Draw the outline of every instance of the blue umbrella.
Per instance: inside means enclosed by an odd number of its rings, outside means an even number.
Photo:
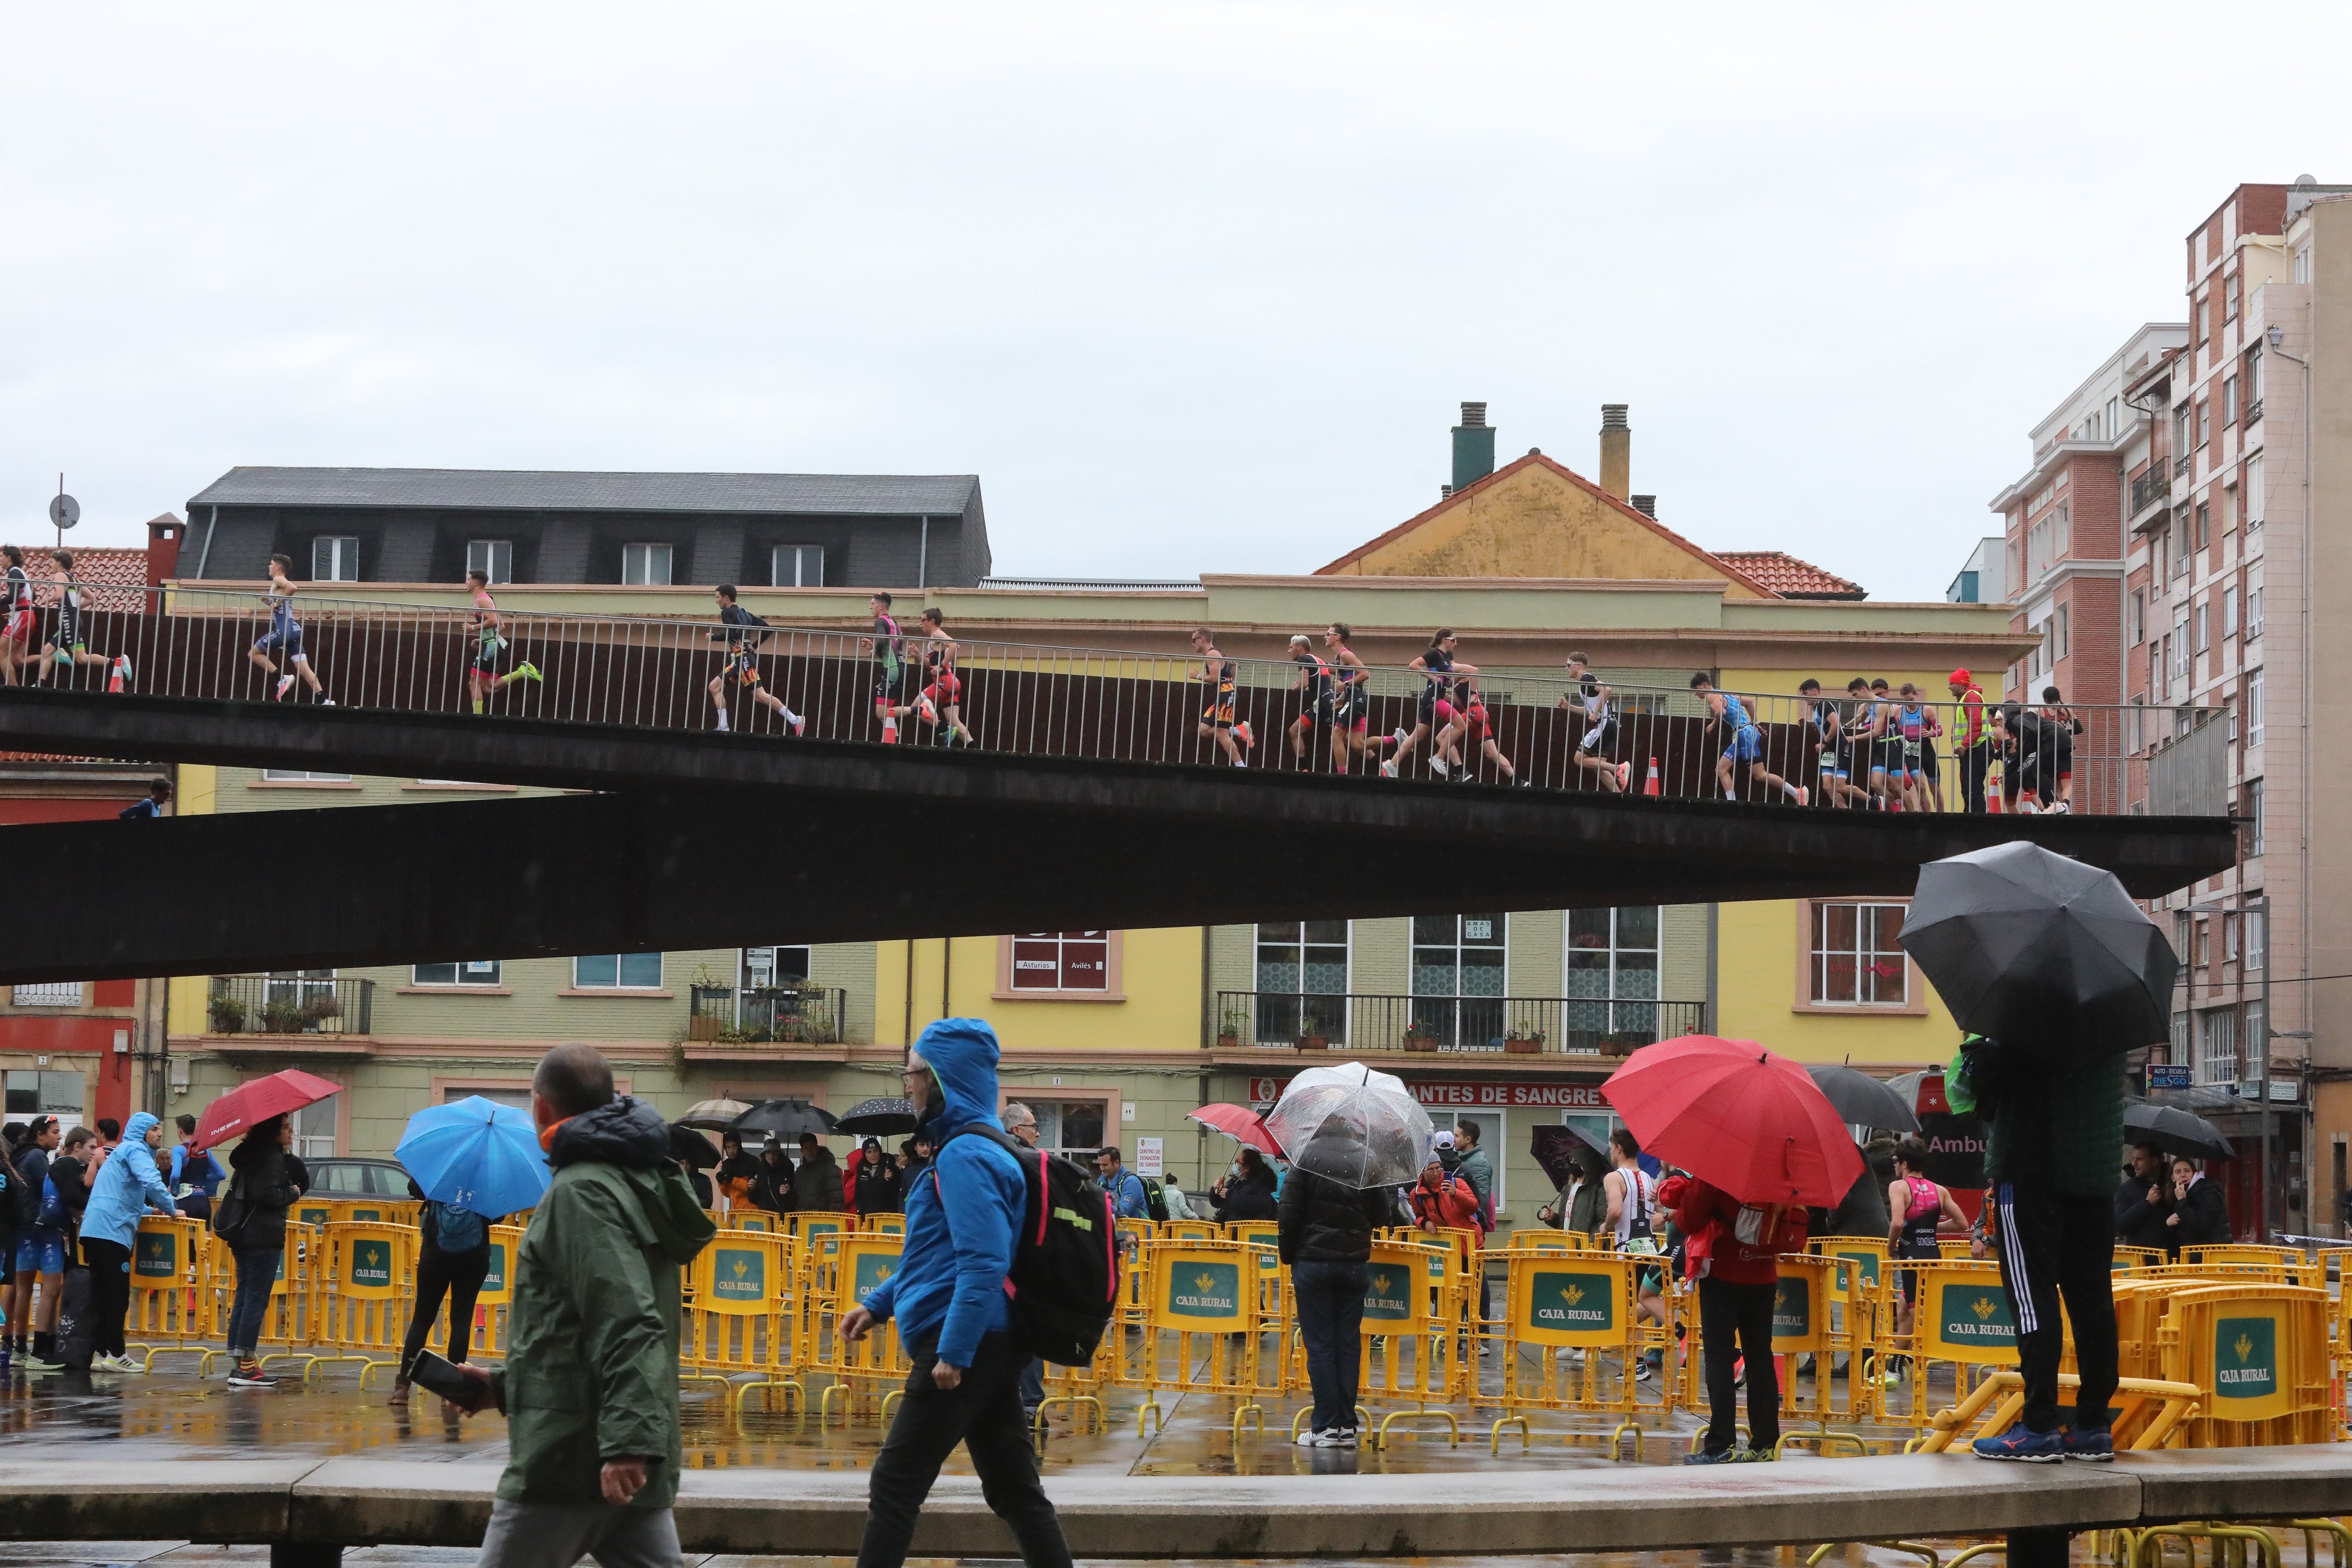
[[[457,1103],[429,1107],[412,1115],[394,1154],[430,1198],[492,1219],[536,1206],[550,1184],[551,1173],[530,1115],[520,1110],[475,1095]]]

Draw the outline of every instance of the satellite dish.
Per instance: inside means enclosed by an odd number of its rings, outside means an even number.
[[[48,503],[47,514],[54,526],[60,530],[72,528],[79,522],[79,509],[78,501],[69,495],[61,492]]]

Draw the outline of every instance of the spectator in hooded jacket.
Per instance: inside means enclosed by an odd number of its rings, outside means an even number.
[[[1238,1153],[1235,1174],[1213,1185],[1211,1192],[1215,1201],[1215,1218],[1221,1222],[1276,1218],[1276,1184],[1272,1171],[1257,1149],[1243,1146]]]
[[[752,1189],[752,1202],[757,1207],[774,1214],[789,1213],[793,1207],[793,1163],[781,1145],[772,1141],[761,1153],[759,1175],[755,1177]]]
[[[885,1151],[878,1138],[868,1136],[861,1144],[854,1178],[855,1210],[860,1217],[900,1212],[903,1200],[900,1175],[896,1163]]]
[[[144,1366],[127,1358],[123,1324],[130,1302],[131,1252],[142,1214],[149,1208],[167,1218],[177,1218],[177,1209],[163,1182],[153,1152],[161,1142],[161,1123],[155,1115],[142,1111],[131,1117],[124,1139],[99,1160],[87,1176],[89,1192],[79,1229],[83,1257],[90,1271],[90,1294],[93,1326],[91,1370],[101,1372],[144,1372]]]
[[[1669,1178],[1681,1184],[1673,1196],[1676,1225],[1685,1236],[1691,1271],[1696,1276],[1705,1374],[1711,1415],[1701,1451],[1685,1457],[1686,1464],[1711,1464],[1767,1458],[1778,1445],[1780,1394],[1771,1347],[1780,1253],[1803,1251],[1807,1222],[1804,1209],[1743,1206],[1730,1195],[1695,1176]],[[1745,1448],[1737,1444],[1737,1364],[1744,1355],[1750,1436]],[[1743,1229],[1756,1239],[1741,1240]]]
[[[2223,1244],[2233,1239],[2226,1198],[2220,1187],[2202,1174],[2195,1161],[2181,1155],[2171,1162],[2173,1211],[2164,1221],[2170,1235],[2171,1250],[2176,1261],[2182,1247]]]
[[[1469,1183],[1445,1171],[1439,1149],[1432,1147],[1418,1182],[1405,1193],[1418,1228],[1433,1232],[1451,1228],[1476,1230],[1477,1201]]]

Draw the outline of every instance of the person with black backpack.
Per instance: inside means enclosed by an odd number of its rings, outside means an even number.
[[[488,1218],[456,1206],[430,1199],[412,1178],[408,1185],[412,1197],[424,1201],[419,1221],[420,1248],[415,1277],[415,1306],[388,1403],[395,1408],[407,1406],[412,1394],[410,1372],[427,1340],[446,1293],[448,1304],[447,1361],[462,1363],[468,1359],[476,1302],[489,1270],[491,1256]]]
[[[1116,1292],[1108,1249],[1112,1217],[1098,1189],[1073,1165],[1024,1146],[1006,1134],[997,1115],[999,1041],[985,1021],[954,1017],[929,1025],[909,1054],[901,1082],[939,1153],[905,1191],[907,1230],[899,1270],[841,1319],[840,1333],[852,1343],[894,1317],[913,1368],[887,1439],[874,1464],[858,1568],[901,1568],[920,1511],[945,1458],[963,1442],[990,1506],[1011,1527],[1028,1568],[1067,1568],[1072,1560],[1053,1506],[1041,1487],[1018,1387],[1030,1355],[1058,1325],[1067,1287],[1104,1295],[1091,1339],[1076,1335],[1090,1357]],[[1033,1218],[1051,1216],[1054,1250],[1048,1257],[1034,1240]],[[1084,1231],[1061,1217],[1083,1205]],[[1058,1357],[1078,1354],[1075,1343],[1045,1347]]]
[[[804,730],[804,718],[792,712],[780,697],[761,686],[755,653],[762,636],[745,628],[766,628],[768,622],[737,604],[737,585],[724,582],[713,589],[723,629],[710,633],[712,641],[725,643],[725,662],[719,673],[711,678],[708,689],[717,711],[717,730],[727,733],[730,727],[725,688],[730,679],[752,699],[778,713],[798,736]]]

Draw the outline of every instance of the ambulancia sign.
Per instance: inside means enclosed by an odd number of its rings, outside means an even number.
[[[1598,1083],[1543,1082],[1407,1082],[1405,1087],[1423,1106],[1454,1109],[1499,1109],[1520,1108],[1608,1111],[1609,1107],[1600,1094]],[[1288,1080],[1255,1076],[1250,1080],[1250,1100],[1255,1103],[1270,1103],[1278,1100]]]
[[[2215,1326],[2214,1364],[2217,1398],[2227,1400],[2259,1399],[2276,1394],[2278,1387],[2276,1363],[2276,1322],[2272,1317],[2220,1318]]]
[[[1538,1271],[1529,1291],[1531,1326],[1562,1331],[1606,1333],[1614,1329],[1615,1280],[1612,1274],[1558,1271]]]

